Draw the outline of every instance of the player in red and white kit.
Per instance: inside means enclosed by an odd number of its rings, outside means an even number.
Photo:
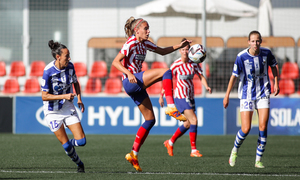
[[[126,160],[130,162],[137,171],[142,171],[138,162],[138,152],[155,123],[155,118],[151,101],[146,91],[146,88],[159,81],[163,81],[163,88],[165,89],[167,102],[168,106],[165,112],[169,115],[176,118],[176,119],[185,121],[186,119],[183,115],[179,113],[174,104],[172,82],[172,73],[169,68],[163,68],[151,69],[141,72],[142,64],[145,59],[147,50],[152,51],[161,55],[165,55],[185,46],[191,43],[191,41],[186,40],[177,45],[164,48],[159,47],[150,41],[148,40],[150,32],[148,22],[141,18],[137,19],[130,17],[127,21],[124,28],[128,39],[114,60],[112,64],[114,66],[124,74],[122,79],[124,89],[129,96],[131,97],[138,107],[144,117],[145,121],[139,129],[136,136],[132,149],[132,151],[125,156]]]
[[[176,77],[177,81],[175,92],[175,103],[177,108],[179,112],[183,114],[187,119],[176,131],[170,139],[165,141],[164,144],[167,149],[170,156],[173,156],[173,145],[177,139],[183,135],[190,128],[190,134],[191,152],[190,157],[199,157],[203,156],[199,152],[196,147],[197,129],[197,118],[195,112],[194,88],[193,81],[194,75],[198,76],[208,92],[211,93],[211,88],[209,87],[205,78],[202,74],[202,70],[199,64],[192,62],[188,57],[188,51],[191,45],[187,45],[179,50],[180,54],[181,54],[181,58],[177,59],[170,67],[172,74]],[[159,99],[159,102],[162,107],[164,106],[164,99],[163,101],[164,89]],[[182,41],[186,40],[184,38]]]

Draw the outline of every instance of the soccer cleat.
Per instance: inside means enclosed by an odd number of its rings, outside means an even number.
[[[203,155],[199,153],[199,150],[196,151],[191,153],[190,156],[193,157],[202,157]]]
[[[229,159],[229,163],[231,167],[235,166],[237,156],[237,152],[231,152],[230,158]]]
[[[80,173],[85,173],[84,166],[83,162],[82,165],[78,165],[78,167],[77,172]]]
[[[173,117],[178,120],[182,121],[186,121],[187,120],[185,116],[178,111],[176,107],[167,107],[165,110],[165,114],[166,114]]]
[[[260,161],[256,161],[255,166],[257,168],[266,168],[262,165],[264,164]]]
[[[167,140],[163,143],[166,148],[167,148],[169,156],[173,156],[173,145],[172,147],[169,143],[169,140]]]
[[[132,151],[130,153],[126,154],[125,159],[132,164],[133,167],[138,171],[142,171],[141,167],[139,165],[138,161],[138,157],[134,155]]]

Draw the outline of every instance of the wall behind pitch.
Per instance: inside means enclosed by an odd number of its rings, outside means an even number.
[[[271,98],[270,103],[270,115],[268,127],[268,134],[273,135],[300,135],[300,98]],[[239,99],[230,99],[230,103],[227,109],[226,117],[227,121],[226,126],[226,134],[236,134],[241,127],[241,120],[239,108]],[[249,134],[258,134],[258,116],[256,112],[255,112],[252,119],[252,128]]]
[[[13,112],[13,98],[11,97],[0,97],[0,133],[12,133],[12,122],[13,116],[12,118]]]
[[[86,110],[84,113],[79,113],[79,114],[83,128],[86,134],[135,134],[144,120],[138,109],[131,99],[127,97],[82,97]],[[15,126],[14,133],[25,134],[23,133],[38,134],[51,134],[50,130],[47,126],[44,117],[41,97],[26,97],[16,96],[16,108],[17,110],[15,116]],[[196,98],[198,125],[198,134],[207,135],[224,135],[223,113],[222,99],[218,98]],[[164,108],[160,108],[157,97],[151,97],[154,109],[156,120],[156,124],[151,130],[151,134],[173,134],[178,126],[182,124],[182,123],[175,119],[165,115]],[[76,112],[80,112],[78,108]],[[76,99],[74,101],[76,105]]]

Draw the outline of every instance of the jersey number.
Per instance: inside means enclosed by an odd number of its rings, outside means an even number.
[[[58,127],[59,126],[59,122],[58,124],[57,120],[52,121],[50,122],[52,130],[53,129],[54,129]]]
[[[254,103],[250,102],[245,101],[244,104],[244,109],[253,109],[253,104]]]

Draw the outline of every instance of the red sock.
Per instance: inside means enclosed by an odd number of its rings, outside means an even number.
[[[165,92],[165,95],[167,104],[174,104],[173,93],[173,88],[172,79],[163,79],[163,88]]]
[[[136,135],[136,136],[132,149],[133,150],[137,152],[139,152],[139,150],[141,146],[144,142],[149,133],[149,131],[148,131],[143,127],[141,126],[138,131]]]
[[[176,143],[174,142],[186,132],[183,132],[179,129],[181,128],[177,128],[177,129],[173,135],[170,140],[172,141],[170,142]]]
[[[197,134],[198,133],[192,132],[189,133],[190,137],[191,149],[194,150],[198,149],[196,147],[196,142]]]

